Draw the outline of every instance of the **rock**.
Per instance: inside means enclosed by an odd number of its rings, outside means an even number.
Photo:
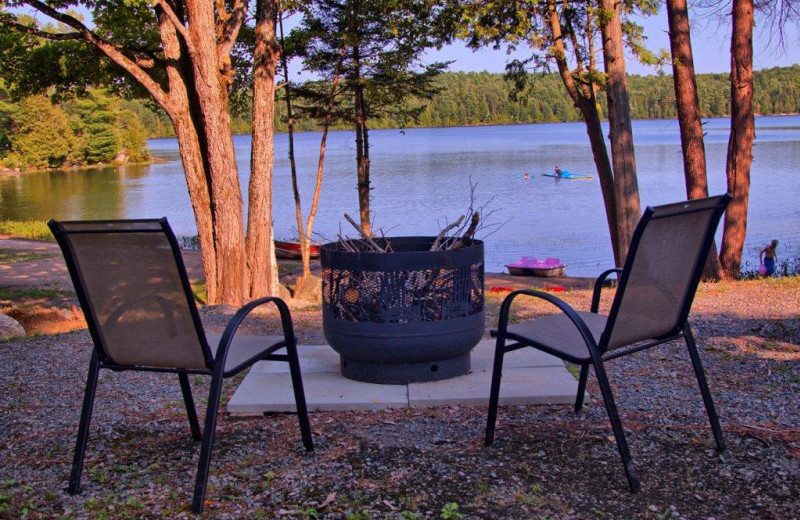
[[[322,278],[312,275],[307,276],[309,277],[301,277],[297,279],[294,290],[294,298],[317,303],[320,303],[322,298]]]
[[[6,339],[25,336],[26,333],[23,327],[14,319],[4,314],[0,314],[0,339]]]
[[[293,296],[291,289],[282,284],[279,284],[279,286],[278,297],[285,301],[286,301],[290,300]]]

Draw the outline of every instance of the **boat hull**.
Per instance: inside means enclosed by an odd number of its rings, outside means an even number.
[[[297,260],[302,258],[300,244],[296,242],[282,241],[274,240],[276,257],[282,259],[288,259]],[[318,259],[320,255],[320,247],[316,244],[312,244],[310,247],[310,259]]]
[[[555,277],[565,276],[566,270],[566,265],[547,268],[518,267],[506,265],[510,275],[517,276]]]

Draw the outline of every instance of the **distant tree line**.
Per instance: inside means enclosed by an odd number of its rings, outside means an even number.
[[[90,90],[85,97],[76,98],[57,103],[43,95],[28,96],[13,102],[0,87],[0,167],[11,169],[38,169],[111,163],[119,164],[150,161],[146,140],[149,135],[164,133],[159,116],[139,102],[127,102],[98,90]],[[143,124],[139,114],[147,120],[148,126]]]
[[[530,79],[524,92],[513,93],[514,85],[504,79],[504,74],[483,72],[445,72],[436,79],[440,90],[430,101],[410,101],[412,106],[425,106],[417,122],[386,117],[375,118],[373,128],[426,127],[515,124],[573,121],[580,121],[580,115],[573,105],[556,74],[537,75]],[[755,72],[754,110],[757,114],[767,115],[800,113],[800,64],[789,67],[776,67]],[[671,75],[661,74],[647,76],[629,75],[630,99],[632,117],[636,119],[664,119],[676,117],[675,96]],[[725,74],[701,74],[697,76],[701,117],[724,117],[729,115],[730,95],[729,75]],[[125,101],[124,106],[136,112],[151,137],[172,135],[171,128],[165,116],[141,101]],[[241,113],[234,116],[232,123],[235,133],[251,133],[250,113]],[[276,108],[276,129],[281,132],[287,131],[284,105],[278,104]],[[294,128],[301,130],[314,130],[318,128],[316,121],[308,119],[299,119]],[[605,97],[599,97],[602,114],[606,114],[607,109]],[[336,129],[347,125],[334,125]]]

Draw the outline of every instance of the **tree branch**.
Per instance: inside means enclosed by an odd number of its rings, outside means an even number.
[[[223,9],[220,13],[226,13],[226,16],[219,15],[222,21],[221,26],[218,32],[217,51],[217,56],[220,63],[225,63],[228,59],[237,38],[240,29],[246,17],[248,6],[248,0],[235,0],[232,9],[229,13],[224,10],[225,5],[224,1],[219,0],[217,3],[219,11],[220,3]]]
[[[28,5],[46,15],[76,30],[76,33],[67,33],[78,35],[80,39],[92,45],[132,76],[152,95],[155,100],[167,113],[174,112],[174,108],[168,95],[154,79],[142,68],[129,58],[113,44],[93,32],[80,21],[74,17],[61,12],[38,0],[22,0]]]
[[[182,37],[190,53],[194,55],[194,46],[187,29],[183,22],[168,3],[164,0],[155,0],[154,4],[162,8],[165,14],[177,31]]]

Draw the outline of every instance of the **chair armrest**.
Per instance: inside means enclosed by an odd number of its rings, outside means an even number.
[[[529,289],[524,289],[510,293],[504,300],[501,306],[498,322],[498,336],[506,336],[508,324],[508,319],[512,302],[516,297],[522,295],[534,297],[545,300],[559,308],[573,323],[578,330],[594,358],[595,355],[599,356],[597,345],[591,332],[585,322],[575,310],[568,304],[562,300],[546,292]]]
[[[599,309],[600,298],[602,289],[607,277],[613,273],[618,275],[622,273],[622,268],[613,268],[605,271],[598,276],[594,284],[591,306],[590,311],[594,313],[597,313]]]
[[[264,297],[250,302],[241,307],[231,319],[225,329],[221,337],[214,361],[214,371],[219,370],[223,373],[227,356],[235,334],[241,324],[244,320],[252,311],[258,307],[268,303],[274,303],[280,313],[285,345],[291,345],[296,344],[296,340],[295,336],[290,312],[288,307],[284,301],[277,297]]]

